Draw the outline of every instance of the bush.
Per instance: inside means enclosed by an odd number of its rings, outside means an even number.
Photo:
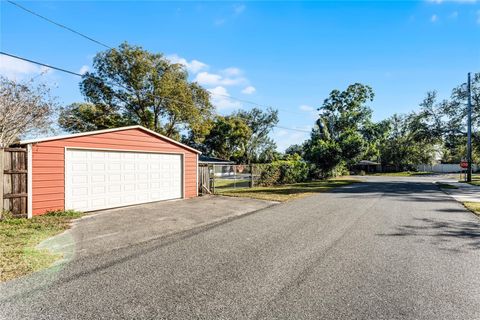
[[[280,168],[281,167],[273,163],[269,164],[265,164],[259,165],[258,166],[260,173],[258,180],[256,183],[257,184],[261,186],[271,186],[279,183],[281,175]]]
[[[269,186],[283,184],[288,184],[306,181],[309,175],[309,168],[306,162],[302,160],[297,154],[289,157],[285,160],[280,160],[272,162],[272,163],[259,166],[261,172],[257,184],[261,186]]]

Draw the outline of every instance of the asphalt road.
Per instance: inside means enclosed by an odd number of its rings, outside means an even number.
[[[322,194],[282,204],[214,227],[201,229],[96,256],[92,256],[75,260],[62,269],[0,286],[0,317],[7,319],[393,319],[480,319],[480,220],[438,189],[429,179],[371,178],[369,182],[338,189],[331,193]]]

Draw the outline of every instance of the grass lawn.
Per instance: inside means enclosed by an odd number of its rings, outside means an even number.
[[[382,173],[378,173],[370,174],[368,175],[381,176],[395,176],[404,177],[415,176],[430,175],[434,173],[432,172],[417,172],[406,171],[402,172],[398,172]]]
[[[59,211],[40,216],[36,216],[31,219],[6,218],[0,222],[0,282],[15,278],[24,275],[46,268],[61,257],[46,250],[39,250],[35,248],[41,241],[60,233],[69,228],[70,221],[81,216],[81,212],[71,211]]]
[[[469,184],[473,185],[480,186],[480,174],[472,174],[472,180]]]
[[[480,203],[478,202],[463,202],[463,205],[469,210],[478,215],[480,215]]]
[[[323,192],[330,190],[333,188],[348,185],[352,183],[359,182],[358,180],[338,179],[334,179],[330,180],[326,180],[292,184],[268,187],[260,187],[236,189],[216,190],[216,193],[220,195],[240,197],[247,197],[265,200],[278,201],[282,202],[311,195],[316,193]]]
[[[480,186],[480,174],[476,173],[478,174],[472,174],[472,181],[468,183],[475,186]],[[467,183],[464,179],[463,174],[460,180],[457,182],[466,183]]]
[[[235,179],[237,180],[231,179],[227,179],[215,178],[215,188],[220,188],[249,187],[250,183],[250,180],[242,179]]]

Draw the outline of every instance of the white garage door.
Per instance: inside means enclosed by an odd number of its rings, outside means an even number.
[[[71,149],[67,149],[66,153],[65,192],[65,208],[74,210],[89,211],[163,200],[182,198],[182,155],[132,152],[102,151]]]

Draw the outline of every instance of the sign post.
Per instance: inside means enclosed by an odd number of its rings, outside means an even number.
[[[463,169],[468,169],[469,167],[469,162],[466,160],[461,160],[460,165],[460,166],[462,169],[463,172]],[[468,177],[467,178],[467,174],[465,174],[464,180],[467,181]]]
[[[467,112],[467,159],[468,163],[467,168],[467,177],[466,181],[471,183],[472,177],[472,115],[471,92],[471,75],[472,74],[468,73],[467,90],[468,95]]]

